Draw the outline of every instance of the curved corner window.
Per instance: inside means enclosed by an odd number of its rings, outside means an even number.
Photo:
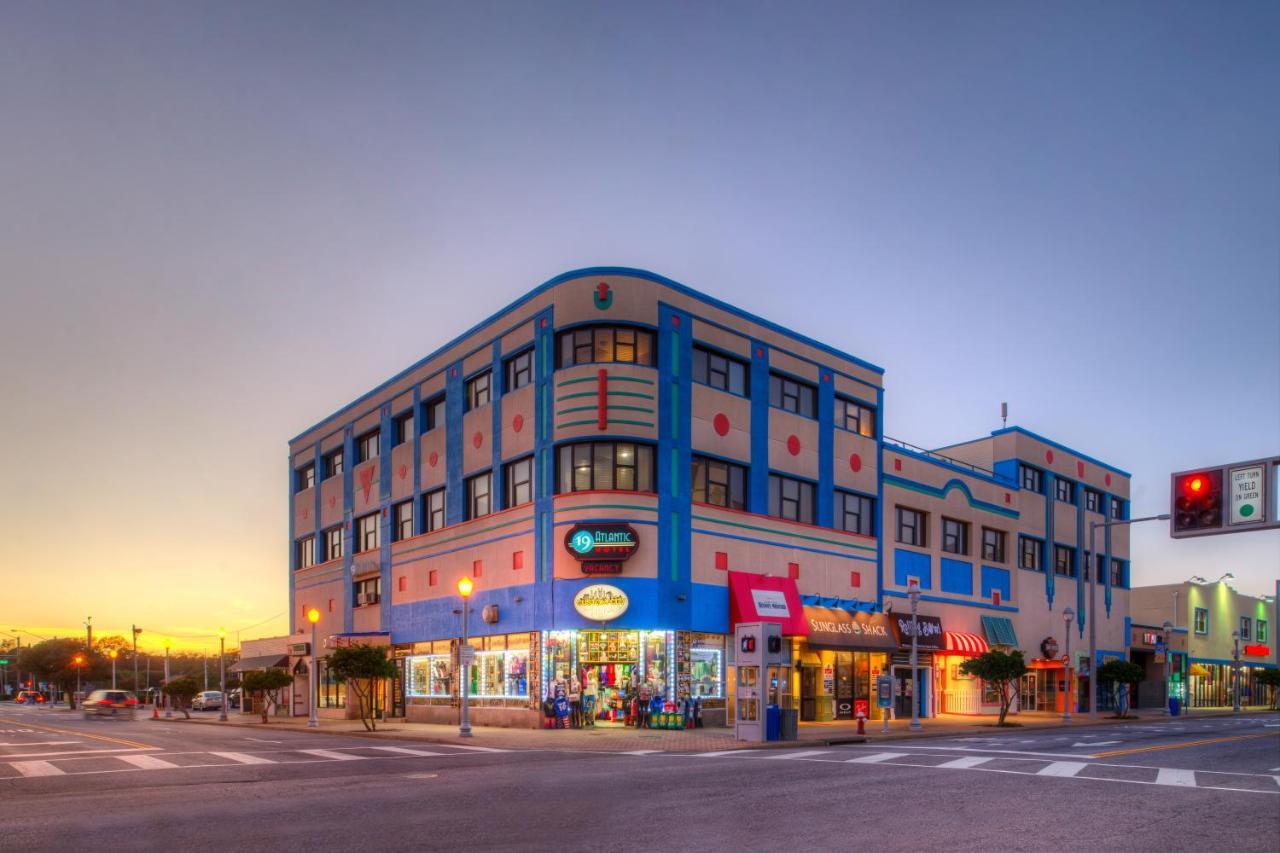
[[[656,364],[653,331],[637,327],[616,325],[593,325],[580,327],[559,333],[557,346],[558,367],[563,368],[581,364],[602,363],[626,363],[650,366]]]
[[[615,490],[649,492],[654,491],[654,473],[653,448],[649,445],[630,442],[579,442],[558,447],[558,493],[598,490]]]

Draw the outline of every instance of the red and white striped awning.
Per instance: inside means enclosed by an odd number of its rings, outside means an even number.
[[[988,642],[980,636],[973,634],[961,632],[944,631],[945,645],[946,652],[965,655],[979,655],[989,651]]]

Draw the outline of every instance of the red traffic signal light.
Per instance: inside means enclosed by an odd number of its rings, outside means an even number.
[[[1223,524],[1223,486],[1221,469],[1190,473],[1179,476],[1175,482],[1173,514],[1173,533],[1218,529]]]

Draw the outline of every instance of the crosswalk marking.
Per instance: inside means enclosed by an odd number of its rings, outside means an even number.
[[[1061,761],[1057,761],[1049,764],[1037,772],[1037,775],[1043,776],[1062,777],[1073,777],[1079,773],[1087,764],[1082,762]]]
[[[775,754],[764,757],[769,760],[788,760],[804,758],[811,756],[828,754],[832,750],[811,750],[807,751],[793,752]]]
[[[973,756],[965,756],[945,762],[937,766],[940,768],[965,769],[973,767],[989,762],[994,759],[989,757]]]
[[[1195,772],[1190,770],[1166,768],[1159,768],[1156,780],[1156,784],[1164,785],[1196,787]]]
[[[63,775],[66,773],[47,761],[22,761],[20,762],[10,762],[11,766],[16,770],[24,777],[54,776]]]
[[[636,750],[632,751],[626,751],[619,754],[628,755],[643,756],[661,752],[660,750]]]
[[[117,756],[120,760],[132,765],[141,769],[170,769],[180,766],[174,763],[148,755],[122,755]]]
[[[273,760],[259,756],[236,752],[213,752],[209,754],[241,764],[249,765],[262,764],[273,764],[278,763]]]
[[[510,752],[510,749],[468,745],[451,744],[452,748],[462,750],[478,752],[493,753],[501,753]]]
[[[442,753],[397,746],[374,746],[373,749],[400,754],[419,756],[437,756],[442,754]]]
[[[299,750],[299,752],[321,758],[332,760],[360,760],[362,756],[320,749],[311,749],[307,750]]]
[[[871,764],[883,762],[904,757],[908,757],[906,753],[884,752],[886,753],[878,753],[849,760],[845,763],[862,763]]]
[[[725,750],[697,753],[693,754],[693,757],[717,757],[746,754],[749,753],[757,753],[761,751],[756,749],[738,749],[736,750]]]

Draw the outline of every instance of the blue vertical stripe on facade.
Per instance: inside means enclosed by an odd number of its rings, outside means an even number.
[[[291,452],[288,457],[287,463],[288,469],[288,499],[289,503],[288,524],[288,555],[286,563],[289,569],[288,576],[288,581],[290,600],[290,611],[289,615],[290,633],[296,631],[296,615],[293,605],[295,593],[295,572],[297,568],[297,557],[295,524],[294,499],[296,484],[296,474],[294,466],[294,458]]]
[[[768,452],[769,398],[769,348],[762,342],[753,340],[750,380],[751,462],[748,484],[748,511],[762,515],[768,512],[768,475],[769,469]]]
[[[692,378],[691,315],[659,302],[659,348],[658,369],[659,389],[658,470],[657,474],[659,536],[657,625],[686,625],[690,623],[691,603],[691,546],[690,487]]]
[[[884,504],[884,436],[883,428],[884,394],[883,388],[877,388],[876,441],[877,503],[876,507],[877,529],[876,605],[883,610],[884,594],[884,538],[886,534],[883,528]]]
[[[343,518],[342,525],[344,541],[342,583],[339,596],[344,610],[343,622],[343,632],[352,631],[352,592],[350,580],[353,558],[355,533],[352,514],[354,487],[354,447],[353,424],[348,423],[343,429],[343,452],[344,456],[343,475]]]
[[[379,598],[379,616],[381,625],[389,625],[391,608],[391,547],[393,519],[389,511],[392,474],[392,458],[391,447],[394,441],[394,429],[391,406],[387,404],[382,407],[381,415],[379,447],[380,467],[380,496],[378,507],[380,532],[379,565],[379,573],[381,594]]]
[[[535,467],[535,568],[536,589],[545,596],[545,604],[550,613],[553,570],[552,540],[553,500],[555,476],[555,465],[551,440],[552,426],[553,379],[555,366],[553,308],[549,307],[534,318],[535,328],[535,354],[534,359],[535,381],[535,407],[530,427],[534,429]]]
[[[829,369],[820,366],[818,393],[818,417],[819,425],[818,452],[819,460],[817,492],[816,522],[819,526],[832,527],[834,508],[834,411],[835,405],[833,376]]]
[[[425,419],[421,407],[421,395],[420,386],[415,386],[412,394],[413,418],[414,422],[412,456],[412,482],[414,534],[419,535],[426,531],[426,521],[421,500],[421,445],[420,441],[425,425]]]
[[[502,362],[501,339],[497,338],[492,345],[491,404],[491,432],[492,470],[491,507],[496,511],[507,508],[505,501],[505,474],[502,464],[502,403],[505,392],[505,376]]]
[[[1111,563],[1112,558],[1111,554],[1112,526],[1108,524],[1103,528],[1104,542],[1104,558],[1105,580],[1104,597],[1107,616],[1110,618],[1112,602]],[[1114,498],[1105,492],[1101,506],[1105,522],[1111,519],[1111,503]]]
[[[1084,635],[1085,625],[1091,614],[1087,614],[1084,579],[1085,575],[1085,564],[1094,557],[1086,552],[1085,531],[1086,527],[1084,515],[1083,483],[1077,483],[1075,490],[1076,529],[1077,601],[1077,611],[1079,615],[1077,626],[1082,639]],[[1096,572],[1096,566],[1088,566],[1089,572]]]
[[[1048,609],[1052,611],[1055,587],[1054,517],[1054,474],[1046,469],[1044,478],[1045,522],[1045,540],[1043,557],[1045,573],[1045,590]]]
[[[453,525],[464,521],[464,496],[462,486],[463,452],[462,422],[464,411],[464,381],[462,377],[462,364],[459,360],[448,367],[446,377],[446,524]]]

